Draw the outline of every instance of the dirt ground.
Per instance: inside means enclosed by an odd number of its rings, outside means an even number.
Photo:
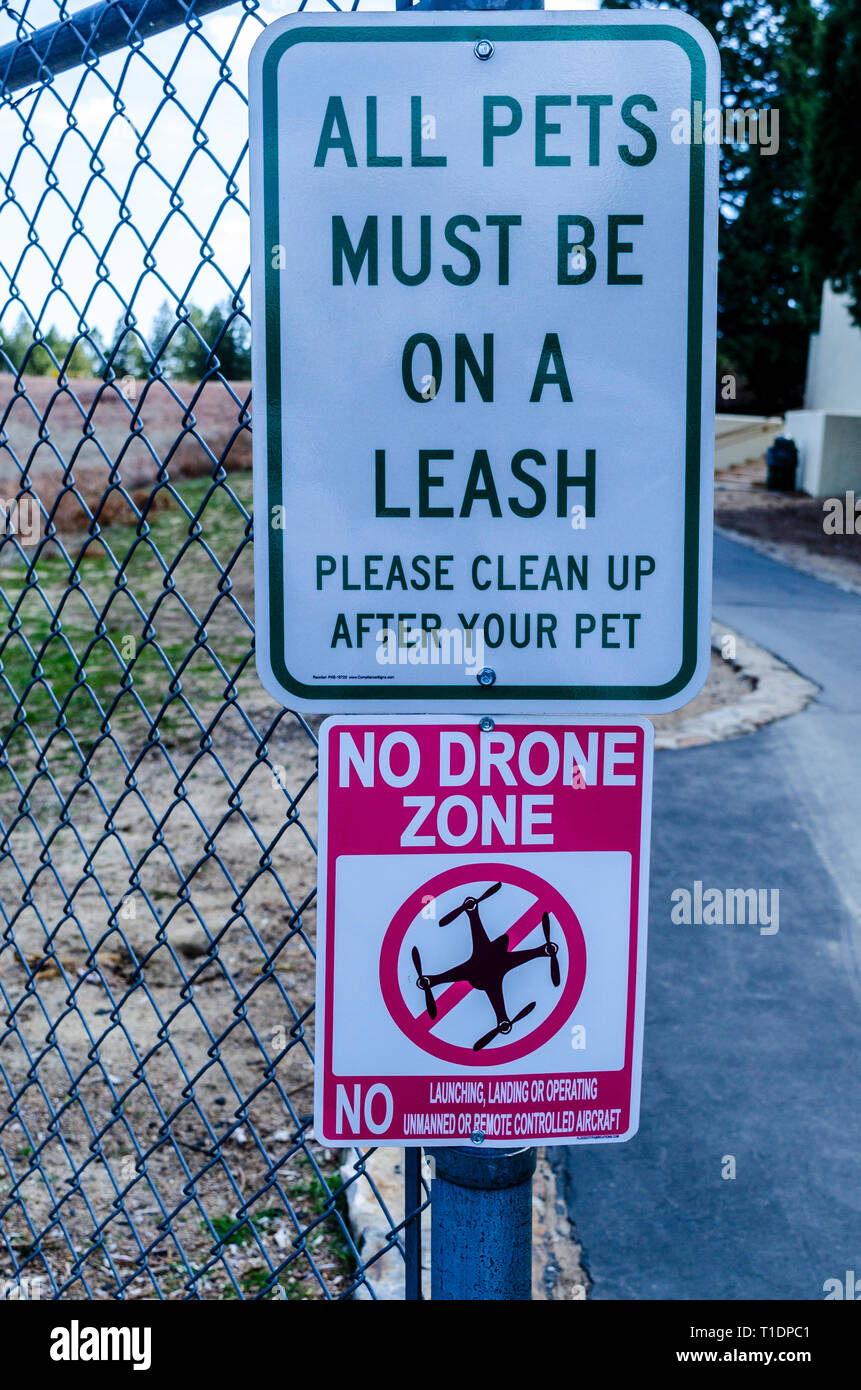
[[[830,534],[824,530],[824,499],[812,498],[799,490],[788,493],[770,492],[766,489],[766,461],[762,458],[723,471],[715,477],[715,525],[748,538],[797,567],[808,569],[829,579],[856,587],[861,585],[861,534]]]
[[[734,702],[753,687],[752,682],[743,675],[736,664],[723,658],[718,651],[713,650],[708,678],[701,691],[686,705],[678,710],[663,714],[650,714],[649,718],[655,727],[657,743],[660,747],[660,734],[665,731],[675,730],[690,719]]]
[[[18,1179],[38,1157],[40,1170],[18,1189],[29,1222],[50,1232],[40,1245],[58,1280],[69,1268],[66,1234],[84,1251],[95,1236],[91,1213],[106,1224],[106,1246],[125,1276],[140,1243],[155,1242],[148,1269],[167,1279],[162,1292],[178,1291],[188,1274],[204,1265],[215,1234],[221,1236],[232,1213],[261,1189],[249,1212],[278,1213],[263,1222],[275,1265],[310,1215],[298,1202],[297,1222],[291,1221],[292,1169],[308,1162],[301,1144],[285,1167],[271,1171],[293,1144],[312,1103],[313,942],[316,808],[307,792],[300,822],[284,826],[284,793],[264,767],[245,782],[242,807],[229,808],[225,765],[237,782],[254,751],[238,729],[222,731],[216,755],[203,757],[187,771],[188,749],[150,755],[136,770],[133,791],[124,787],[123,768],[109,752],[91,768],[98,794],[82,789],[70,804],[70,824],[51,843],[51,873],[38,877],[30,908],[15,921],[13,950],[3,954],[0,981],[7,999],[21,1001],[3,1051],[7,1079],[22,1090],[17,1151],[7,1130],[2,1138]],[[288,723],[270,743],[298,792],[314,774],[314,747],[304,731]],[[35,873],[40,846],[31,823],[18,826],[11,843],[25,876]],[[229,1248],[225,1258],[237,1278],[263,1263],[254,1241]],[[147,1156],[146,1175],[131,1187],[124,1206],[138,1234],[110,1205],[134,1176],[134,1157]],[[83,1270],[92,1294],[111,1295],[111,1281],[98,1256]],[[31,799],[31,818],[44,828],[58,809],[44,791]],[[200,1285],[201,1296],[225,1296],[230,1276],[219,1266]],[[22,1213],[5,1218],[7,1240],[29,1247],[31,1238]],[[272,867],[258,869],[262,849],[281,834]],[[127,1292],[153,1296],[149,1276],[141,1276]],[[26,1086],[28,1058],[38,1058],[38,1087]],[[80,1193],[69,1195],[68,1180],[79,1165],[84,1168]],[[208,1161],[228,1129],[226,1161]],[[156,1226],[168,1212],[176,1212],[169,1240]],[[104,897],[123,904],[112,923]],[[187,1177],[194,1176],[192,1201],[182,1200]],[[50,1227],[54,1200],[63,1226]],[[189,890],[180,886],[202,858]],[[165,843],[152,844],[157,822]],[[100,880],[84,877],[88,864]],[[97,1156],[85,1162],[95,1140]]]
[[[308,725],[271,704],[248,663],[253,580],[250,545],[231,566],[231,589],[213,610],[218,581],[242,535],[250,482],[244,475],[208,499],[200,537],[174,572],[183,601],[166,594],[151,623],[160,646],[139,645],[135,684],[143,709],[124,694],[110,642],[121,643],[132,620],[127,612],[86,657],[87,692],[76,689],[76,659],[64,659],[64,642],[80,654],[95,632],[93,615],[115,591],[114,568],[96,545],[77,558],[84,593],[67,593],[68,564],[49,556],[39,570],[41,597],[18,636],[8,637],[2,659],[7,688],[0,703],[9,757],[0,767],[0,815],[6,831],[2,900],[7,926],[0,939],[0,1212],[0,1286],[18,1270],[43,1278],[42,1297],[67,1281],[66,1298],[157,1297],[249,1298],[277,1279],[274,1297],[336,1297],[350,1285],[351,1266],[341,1211],[331,1200],[340,1159],[311,1142],[315,910],[316,746]],[[158,515],[135,578],[136,595],[151,600],[160,590],[161,554],[175,555],[188,517],[177,508]],[[9,685],[22,700],[30,722],[13,726]],[[61,729],[49,693],[63,704],[78,745]],[[198,481],[183,490],[190,509],[198,509],[207,485]],[[0,573],[0,587],[14,601],[20,575]],[[127,529],[112,528],[106,542],[123,555]],[[50,615],[63,599],[63,637],[54,634]],[[198,624],[208,614],[204,642]]]
[[[0,428],[5,434],[4,448],[0,452],[0,494],[18,491],[21,469],[26,466],[30,483],[61,532],[87,529],[91,519],[87,509],[97,514],[101,525],[130,520],[123,490],[140,506],[148,498],[154,481],[186,479],[210,474],[219,463],[228,473],[251,468],[250,383],[213,380],[201,385],[155,381],[146,384],[127,377],[110,385],[94,380],[75,377],[60,385],[54,376],[25,376],[17,380],[10,373],[0,373]],[[168,498],[157,498],[156,505],[166,505]]]

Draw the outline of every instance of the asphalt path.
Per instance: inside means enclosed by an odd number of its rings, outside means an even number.
[[[715,548],[714,616],[783,659],[821,687],[821,694],[804,711],[744,737],[696,749],[656,754],[644,1064],[640,1131],[628,1144],[558,1149],[554,1154],[596,1299],[824,1299],[825,1281],[856,1273],[861,1294],[861,598],[799,573],[719,536]],[[779,931],[768,936],[756,926],[676,925],[670,919],[672,891],[699,882],[707,887],[779,889]]]

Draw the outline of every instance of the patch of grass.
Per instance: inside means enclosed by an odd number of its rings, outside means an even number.
[[[211,1219],[211,1225],[219,1241],[227,1245],[245,1245],[253,1241],[255,1229],[265,1236],[272,1222],[285,1216],[282,1208],[270,1208],[254,1214],[252,1219],[234,1230],[236,1219],[228,1215],[217,1216]],[[201,1229],[208,1231],[209,1227],[206,1222],[201,1222]]]
[[[246,523],[241,508],[223,485],[211,491],[211,481],[199,479],[178,484],[172,506],[155,511],[147,524],[107,526],[99,536],[77,538],[66,543],[72,566],[54,542],[45,543],[36,560],[16,556],[0,570],[0,701],[5,712],[0,732],[8,734],[16,707],[40,742],[64,720],[84,749],[100,736],[108,719],[112,729],[143,729],[155,717],[164,742],[197,733],[182,699],[187,700],[204,724],[212,715],[250,646],[251,632],[225,588],[222,573],[245,538]],[[247,510],[251,504],[251,474],[232,474],[229,488]],[[206,617],[205,639],[197,626]],[[250,548],[242,564],[251,565]]]
[[[253,1263],[236,1275],[239,1294],[231,1281],[222,1285],[218,1297],[224,1300],[234,1300],[240,1297],[297,1300],[315,1300],[326,1297],[319,1281],[323,1281],[330,1295],[335,1297],[349,1286],[355,1265],[339,1216],[346,1224],[346,1198],[341,1192],[334,1200],[318,1176],[307,1154],[302,1152],[295,1154],[281,1181],[299,1228],[307,1228],[316,1218],[325,1217],[308,1235],[307,1252],[278,1273],[274,1284],[264,1293],[273,1275],[266,1265]],[[235,1218],[223,1216],[212,1219],[212,1225],[226,1244],[247,1246],[253,1238],[252,1224],[274,1267],[287,1253],[269,1248],[267,1238],[275,1221],[289,1221],[288,1213],[275,1206],[255,1213],[234,1232]],[[317,1164],[331,1190],[339,1187],[337,1159],[325,1160],[318,1153]],[[309,1262],[309,1258],[319,1272],[319,1280]]]
[[[189,1272],[180,1261],[169,1261],[166,1272],[162,1274],[159,1280],[164,1293],[178,1293],[184,1289],[190,1278]],[[192,1265],[192,1271],[196,1272],[196,1268]]]
[[[219,1241],[227,1245],[244,1245],[253,1239],[253,1232],[248,1222],[234,1230],[235,1219],[229,1216],[218,1216],[213,1218],[210,1223]],[[207,1232],[209,1228],[206,1222],[201,1222],[201,1229]]]
[[[308,1281],[300,1277],[282,1271],[276,1282],[269,1287],[265,1297],[272,1300],[303,1301],[311,1301],[314,1295]],[[244,1296],[249,1299],[258,1298],[272,1278],[271,1271],[264,1266],[253,1266],[237,1279]],[[232,1284],[228,1283],[221,1287],[220,1301],[236,1301],[240,1297]]]
[[[271,1299],[303,1300],[308,1301],[311,1297],[311,1293],[305,1282],[301,1278],[282,1272],[276,1282],[268,1290],[267,1297]],[[243,1290],[250,1299],[259,1296],[270,1281],[272,1276],[269,1270],[261,1266],[254,1266],[241,1276],[239,1282]]]
[[[322,1276],[328,1283],[335,1276],[352,1276],[354,1261],[341,1222],[348,1224],[346,1196],[342,1190],[334,1199],[320,1180],[307,1154],[303,1153],[295,1160],[300,1175],[289,1183],[290,1201],[298,1220],[308,1224],[328,1211],[328,1215],[317,1227],[309,1242],[309,1249],[316,1263],[330,1266]],[[324,1161],[318,1155],[317,1164],[330,1189],[337,1190],[340,1186],[337,1161]]]

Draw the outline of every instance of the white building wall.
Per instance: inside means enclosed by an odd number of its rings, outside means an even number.
[[[836,294],[829,282],[823,288],[819,332],[810,337],[804,410],[787,412],[785,433],[795,441],[799,455],[798,487],[815,497],[836,496],[847,490],[861,490],[861,329],[853,325],[848,306],[848,296]]]
[[[861,410],[861,330],[852,323],[848,307],[848,296],[836,294],[830,284],[825,284],[823,291],[819,332],[811,336],[808,363],[805,402],[806,409],[849,413]]]

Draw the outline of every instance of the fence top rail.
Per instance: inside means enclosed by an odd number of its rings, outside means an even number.
[[[101,0],[52,25],[45,26],[0,48],[0,84],[6,96],[40,82],[48,82],[58,74],[95,61],[102,56],[143,42],[153,36],[180,25],[191,23],[210,13],[229,7],[236,0]],[[395,0],[396,10],[474,10],[543,9],[543,0],[417,0]],[[348,0],[344,8],[355,9],[357,0]],[[342,7],[333,0],[329,0],[335,10]]]
[[[185,23],[192,22],[211,12],[226,8],[236,0],[101,0],[55,24],[43,27],[0,48],[0,82],[7,96],[34,83],[49,81],[59,73],[93,62],[102,56],[128,46],[138,44],[155,35]]]

